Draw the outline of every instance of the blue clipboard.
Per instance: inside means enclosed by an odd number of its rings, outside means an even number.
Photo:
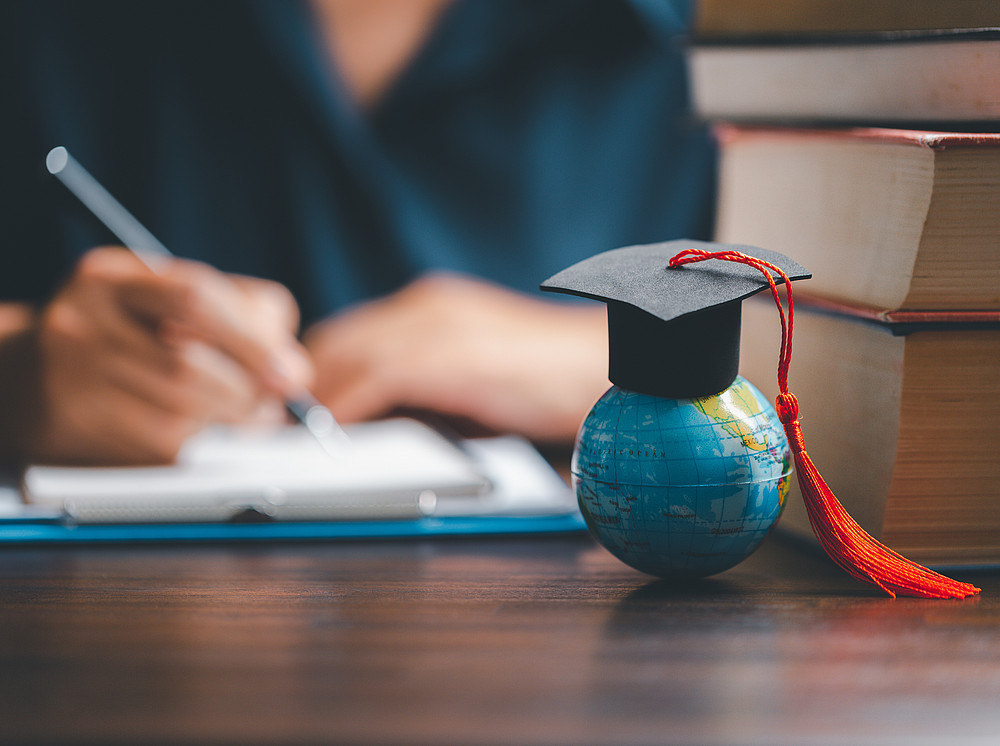
[[[539,490],[539,497],[548,494],[548,500],[526,511],[511,513],[434,514],[422,516],[361,517],[353,519],[270,520],[264,515],[251,513],[248,520],[200,520],[115,522],[77,521],[60,511],[22,505],[17,475],[0,473],[0,545],[37,544],[82,544],[311,541],[329,541],[375,539],[409,539],[455,536],[493,536],[527,534],[565,534],[586,531],[586,525],[567,486],[532,447],[518,438],[495,438],[463,443],[463,448],[490,479],[495,489],[510,493],[526,489],[513,483],[525,480],[525,473],[534,475],[527,490]]]
[[[579,533],[587,528],[580,513],[569,513],[564,515],[524,516],[430,517],[404,521],[363,521],[309,522],[158,524],[74,524],[57,519],[20,518],[0,519],[0,545],[33,544],[83,544],[231,542],[355,540],[372,539],[413,539],[433,537]]]

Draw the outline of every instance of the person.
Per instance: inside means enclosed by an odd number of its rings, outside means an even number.
[[[0,452],[20,460],[77,463],[150,463],[171,461],[186,438],[211,422],[273,421],[283,416],[281,400],[308,387],[346,423],[399,411],[434,412],[493,431],[519,432],[541,442],[567,442],[607,383],[603,309],[536,297],[537,283],[574,261],[615,246],[681,237],[705,238],[710,230],[715,156],[709,135],[690,116],[682,52],[675,43],[692,10],[687,0],[347,0],[147,3],[37,0],[6,3],[0,11],[0,61],[7,72],[0,199],[4,268],[0,276]],[[174,252],[183,256],[157,275],[120,247],[41,168],[45,152],[63,144]]]

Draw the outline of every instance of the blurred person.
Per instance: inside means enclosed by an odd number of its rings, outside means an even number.
[[[350,0],[138,3],[37,0],[0,6],[0,60],[5,71],[0,210],[3,262],[0,289],[0,452],[25,460],[95,463],[169,462],[186,438],[210,422],[271,421],[281,416],[281,398],[308,386],[347,423],[406,409],[442,414],[491,430],[523,433],[539,442],[567,442],[607,382],[604,309],[534,297],[539,282],[574,261],[617,245],[709,235],[715,158],[709,138],[691,119],[679,36],[691,10],[685,0]],[[114,242],[42,169],[45,153],[57,144],[66,147],[171,249],[185,257],[157,276],[122,249],[94,247]]]

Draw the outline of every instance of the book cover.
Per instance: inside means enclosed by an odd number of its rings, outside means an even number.
[[[963,0],[949,2],[940,0],[698,0],[695,15],[695,32],[699,38],[726,38],[795,36],[904,30],[960,29],[993,26],[1000,26],[1000,5],[994,0]]]

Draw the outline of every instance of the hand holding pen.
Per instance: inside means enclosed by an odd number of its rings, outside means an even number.
[[[116,463],[150,463],[171,461],[186,438],[211,422],[242,422],[279,417],[285,405],[304,421],[328,450],[332,439],[342,434],[331,415],[307,393],[313,374],[309,358],[296,339],[298,311],[288,291],[274,282],[221,273],[203,264],[173,257],[103,190],[61,147],[48,157],[47,166],[132,250],[96,249],[85,256],[68,282],[40,314],[36,332],[40,359],[42,410],[32,449],[43,460]]]

